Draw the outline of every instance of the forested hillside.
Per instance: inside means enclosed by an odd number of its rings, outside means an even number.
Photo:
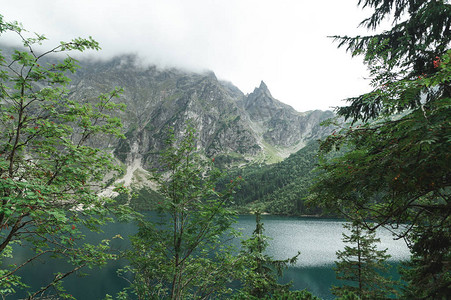
[[[311,142],[302,149],[290,156],[282,162],[269,165],[254,164],[243,168],[236,168],[229,170],[224,170],[226,175],[217,185],[217,190],[222,190],[229,182],[241,177],[240,188],[236,190],[231,205],[241,213],[247,213],[257,210],[271,214],[290,215],[315,215],[321,212],[318,208],[309,208],[304,202],[315,175],[315,168],[318,162],[318,142]],[[161,196],[156,192],[148,188],[143,187],[135,190],[130,203],[135,209],[144,210],[152,210],[156,208],[159,201],[161,201]],[[127,202],[128,195],[120,195],[115,199],[121,203]],[[220,164],[215,162],[215,165]]]
[[[314,177],[314,169],[317,163],[318,142],[311,142],[307,146],[290,156],[282,162],[267,166],[253,165],[245,168],[232,170],[229,175],[227,180],[239,176],[243,178],[241,185],[241,189],[237,191],[234,197],[236,207],[243,211],[258,210],[273,214],[295,215],[310,214],[317,214],[319,210],[306,207],[304,203],[304,199],[307,195],[309,187]]]

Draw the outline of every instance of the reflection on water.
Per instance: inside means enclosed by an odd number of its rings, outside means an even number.
[[[301,254],[295,266],[289,268],[284,272],[283,283],[292,281],[294,289],[306,289],[315,295],[324,299],[335,299],[330,290],[330,286],[341,284],[336,278],[333,269],[336,251],[344,248],[342,237],[343,228],[341,220],[269,216],[262,216],[266,235],[271,238],[270,245],[267,249],[268,254],[277,259],[285,259],[293,256],[300,250]],[[388,248],[388,252],[392,257],[390,275],[395,279],[399,278],[396,269],[400,261],[408,259],[409,251],[403,240],[394,240],[392,235],[388,230],[381,228],[377,233],[377,237],[381,239],[379,248],[383,249]],[[244,236],[249,236],[255,228],[255,216],[241,216],[236,227],[241,229]]]
[[[282,259],[294,256],[298,251],[302,251],[297,263],[297,267],[306,267],[330,265],[334,263],[336,251],[345,248],[342,239],[342,221],[337,220],[271,216],[263,216],[262,220],[264,224],[265,234],[271,238],[270,245],[267,250],[269,254],[278,259]],[[380,248],[388,248],[388,253],[392,256],[391,261],[397,261],[407,259],[409,255],[409,251],[403,240],[394,240],[391,233],[387,230],[382,228],[377,231],[377,237],[381,239]],[[244,235],[250,235],[255,227],[255,216],[241,216],[236,227],[241,228]]]
[[[262,216],[266,235],[271,238],[267,253],[277,259],[283,259],[294,256],[298,251],[302,251],[296,266],[289,268],[284,274],[283,282],[292,281],[295,289],[302,289],[306,288],[316,296],[326,299],[334,299],[329,291],[331,284],[338,284],[335,278],[335,274],[332,268],[337,250],[343,249],[341,221],[331,220],[271,216]],[[116,275],[116,270],[125,265],[125,261],[117,261],[109,264],[103,269],[83,270],[91,275],[85,277],[71,276],[66,279],[64,285],[69,293],[78,299],[88,300],[93,299],[103,299],[106,294],[114,295],[123,288],[127,286],[127,282]],[[26,282],[32,282],[32,289],[37,289],[45,283],[43,279],[51,277],[55,270],[65,266],[63,261],[49,261],[44,264],[38,262],[24,270],[21,274]],[[104,234],[88,233],[87,238],[89,242],[96,243],[103,239],[109,239],[120,233],[124,238],[136,232],[136,226],[122,223],[106,225]],[[379,230],[378,235],[382,240],[381,248],[388,248],[393,259],[397,261],[408,258],[408,250],[402,241],[394,241],[387,230]],[[240,229],[243,233],[243,237],[250,236],[255,228],[255,216],[240,216],[235,227]],[[122,250],[127,247],[128,242],[117,239],[111,242],[114,247]],[[13,297],[7,299],[17,299],[17,294]],[[15,254],[21,256],[20,251]]]
[[[335,273],[332,268],[333,265],[326,265],[328,266],[306,267],[290,267],[284,272],[283,283],[292,282],[293,286],[293,289],[297,289],[299,290],[306,289],[314,295],[323,299],[333,299],[334,297],[329,290],[332,285],[339,285],[339,281],[335,277]]]

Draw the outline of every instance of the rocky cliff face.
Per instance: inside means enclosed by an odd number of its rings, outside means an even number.
[[[82,99],[89,99],[116,86],[121,86],[125,90],[119,101],[127,103],[127,111],[121,116],[125,125],[126,139],[119,141],[109,141],[107,146],[111,147],[118,158],[129,166],[148,168],[155,166],[158,153],[165,145],[164,141],[170,127],[174,128],[176,137],[183,135],[183,129],[188,121],[195,128],[198,136],[198,148],[206,157],[214,157],[226,165],[243,164],[256,161],[263,162],[275,162],[302,148],[309,140],[323,137],[329,130],[318,125],[321,121],[332,116],[332,112],[316,111],[300,113],[289,106],[273,98],[268,88],[264,82],[249,95],[245,95],[231,83],[219,81],[213,72],[194,73],[173,69],[162,70],[156,67],[140,65],[136,57],[130,55],[118,57],[106,62],[84,61],[82,67],[74,76],[70,88],[72,92],[71,97]]]
[[[313,111],[301,113],[296,111],[292,107],[281,102],[273,98],[266,84],[262,81],[259,87],[246,97],[244,103],[244,107],[249,116],[254,128],[257,129],[266,143],[277,148],[281,157],[285,157],[303,147],[305,143],[313,139],[318,139],[326,135],[330,130],[319,125],[322,121],[333,116],[333,113],[329,111]]]

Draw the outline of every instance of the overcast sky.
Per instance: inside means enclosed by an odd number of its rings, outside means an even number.
[[[180,67],[196,71],[213,70],[218,78],[232,82],[245,93],[250,93],[263,80],[275,98],[294,107],[298,111],[317,109],[328,109],[333,106],[343,105],[342,99],[360,94],[370,89],[366,77],[368,73],[360,58],[352,58],[342,49],[336,49],[336,43],[326,36],[364,34],[365,30],[357,28],[359,22],[370,14],[357,7],[357,0],[204,0],[20,0],[14,1],[2,0],[0,12],[7,21],[19,21],[30,31],[44,34],[54,43],[72,38],[93,36],[101,44],[102,50],[95,56],[107,58],[124,53],[137,53],[148,63],[166,67]]]

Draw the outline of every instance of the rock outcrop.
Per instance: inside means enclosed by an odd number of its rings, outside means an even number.
[[[279,161],[303,147],[307,141],[322,137],[330,131],[318,124],[334,114],[329,111],[312,111],[300,113],[289,106],[273,98],[268,88],[264,82],[249,95],[245,95],[231,83],[218,80],[213,72],[196,73],[174,69],[160,69],[154,66],[142,66],[134,55],[126,55],[105,62],[81,61],[82,68],[73,76],[70,88],[72,97],[86,101],[117,86],[121,87],[125,90],[119,101],[127,105],[126,111],[121,115],[124,125],[126,139],[105,142],[105,147],[110,147],[115,154],[124,164],[136,166],[137,162],[145,169],[156,167],[158,154],[164,147],[169,128],[173,128],[177,137],[182,135],[188,121],[196,130],[199,150],[207,157],[215,157],[227,166],[246,164],[252,162],[269,163]]]

